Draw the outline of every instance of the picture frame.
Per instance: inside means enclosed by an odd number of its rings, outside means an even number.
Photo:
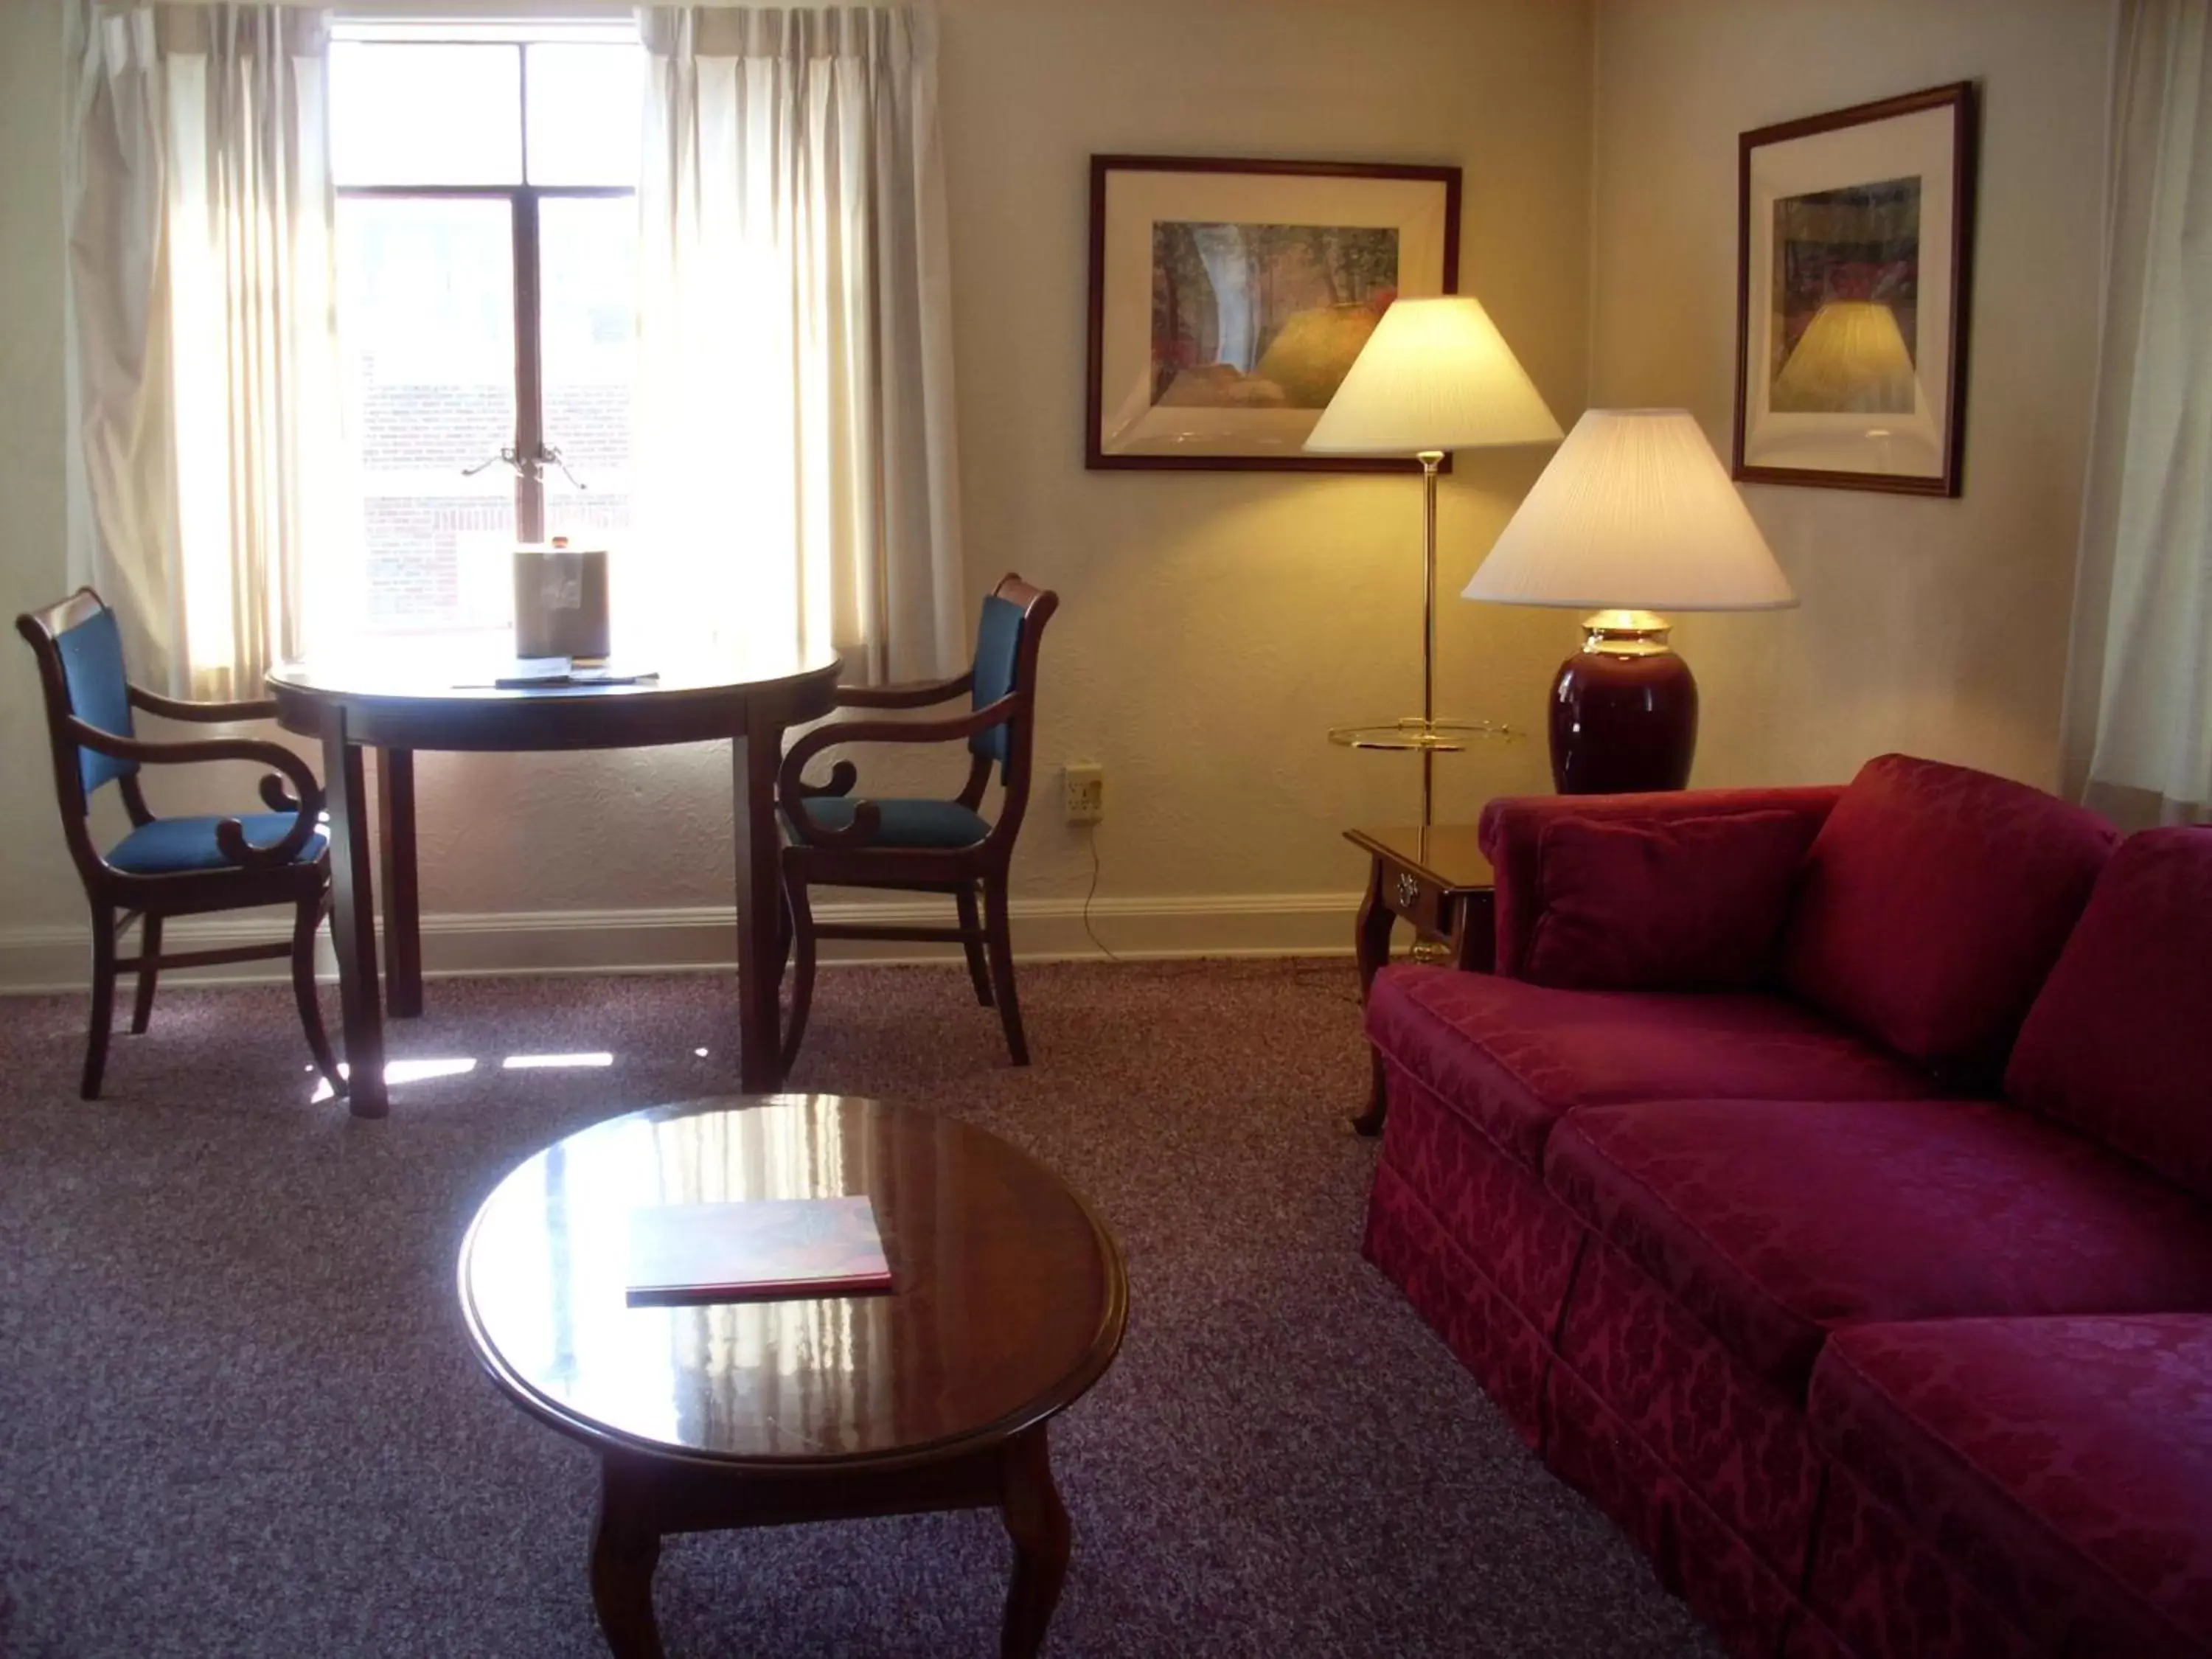
[[[1735,412],[1732,474],[1738,481],[1956,497],[1960,493],[1976,175],[1976,87],[1965,81],[1759,129],[1740,135]]]
[[[1086,466],[1094,470],[1418,471],[1414,459],[1306,455],[1301,446],[1382,311],[1395,295],[1424,296],[1457,292],[1462,175],[1458,167],[1097,154],[1091,158]]]

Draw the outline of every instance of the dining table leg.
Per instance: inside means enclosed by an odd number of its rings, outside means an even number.
[[[349,1108],[356,1117],[381,1117],[388,1112],[377,964],[370,842],[362,750],[349,738],[343,708],[327,709],[323,731],[325,805],[329,817],[333,937],[337,961]]]
[[[384,916],[385,1012],[392,1018],[419,1018],[423,1010],[420,942],[420,905],[417,872],[416,799],[413,750],[380,747],[378,754],[379,842]]]
[[[782,1085],[779,1009],[779,930],[781,918],[781,842],[775,821],[775,781],[781,759],[781,726],[749,708],[744,732],[732,740],[732,756],[738,948],[739,1085],[747,1093],[773,1092]]]

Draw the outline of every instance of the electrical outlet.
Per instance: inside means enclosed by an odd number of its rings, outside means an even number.
[[[1096,823],[1103,818],[1104,783],[1103,765],[1094,763],[1070,763],[1063,768],[1064,811],[1066,821],[1071,823]]]

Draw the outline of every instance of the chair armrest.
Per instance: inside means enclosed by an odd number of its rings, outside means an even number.
[[[273,698],[225,702],[207,702],[172,699],[134,684],[126,686],[131,705],[162,718],[181,721],[212,723],[274,719],[278,708]]]
[[[948,680],[876,687],[837,687],[833,705],[841,708],[903,708],[927,707],[945,702],[972,690],[972,669]]]
[[[814,823],[795,804],[808,798],[848,793],[857,776],[847,763],[839,763],[827,787],[806,785],[802,776],[805,764],[824,750],[849,744],[879,743],[915,744],[945,743],[963,739],[1014,718],[1026,700],[1022,693],[1013,693],[962,716],[933,720],[827,721],[807,732],[787,753],[778,775],[778,799],[795,805],[786,815],[793,834],[811,845],[848,847],[863,845],[872,840],[879,826],[879,811],[871,800],[856,801],[853,823],[842,830],[828,830]]]
[[[1480,823],[1479,844],[1493,868],[1496,894],[1496,973],[1518,978],[1544,906],[1540,850],[1545,829],[1564,818],[1594,819],[1610,823],[1656,824],[1688,818],[1778,810],[1802,813],[1816,830],[1842,793],[1842,785],[1789,787],[1706,790],[1611,795],[1510,797],[1494,799],[1485,808]]]
[[[263,846],[246,842],[240,820],[225,817],[216,825],[216,843],[227,860],[244,868],[279,867],[291,863],[315,830],[323,805],[323,791],[307,762],[276,743],[249,738],[216,738],[180,743],[156,743],[118,737],[71,716],[64,720],[64,729],[72,742],[100,753],[146,764],[177,764],[229,760],[264,763],[289,780],[296,788],[298,806],[294,824],[278,842]],[[275,778],[264,778],[262,798],[276,810],[283,789]]]

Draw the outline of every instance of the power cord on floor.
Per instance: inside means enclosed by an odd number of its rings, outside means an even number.
[[[1085,826],[1085,840],[1090,854],[1091,867],[1090,882],[1081,908],[1082,926],[1092,945],[1109,962],[1121,965],[1123,959],[1105,945],[1096,932],[1091,921],[1091,908],[1096,897],[1101,878],[1102,864],[1097,841],[1097,826],[1092,824]]]

